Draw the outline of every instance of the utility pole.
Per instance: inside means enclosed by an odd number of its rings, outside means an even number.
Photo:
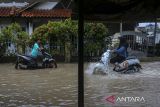
[[[83,42],[84,40],[84,22],[83,7],[83,0],[78,0],[78,58],[79,56],[78,61],[78,107],[84,107],[84,68],[83,63],[84,65],[84,58],[83,60],[84,56],[83,58],[84,46]]]
[[[155,56],[156,50],[156,39],[157,27],[157,19],[155,17],[155,21],[154,34],[154,45],[153,43],[154,47],[153,52],[154,52],[154,56]]]
[[[123,24],[121,20],[120,25],[120,36],[122,34],[123,28]]]

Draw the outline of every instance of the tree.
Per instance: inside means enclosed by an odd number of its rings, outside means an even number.
[[[42,25],[36,28],[32,34],[30,42],[33,42],[37,40],[37,39],[41,39],[43,45],[44,44],[46,43],[47,36],[48,38],[49,29],[47,25],[45,24]]]
[[[34,40],[38,38],[41,38],[44,43],[45,44],[48,39],[49,41],[53,46],[53,42],[55,44],[64,46],[64,52],[65,58],[65,62],[70,62],[71,56],[71,52],[72,44],[71,40],[73,37],[77,37],[77,28],[78,30],[77,24],[76,22],[71,20],[72,19],[67,19],[63,21],[57,21],[51,22],[53,21],[48,22],[48,24],[43,25],[39,27],[36,29],[35,30],[32,36],[32,40]]]
[[[0,34],[0,58],[4,55],[6,47],[3,41],[4,41],[4,40],[1,33]]]
[[[65,62],[70,62],[71,58],[71,50],[73,45],[71,40],[72,40],[73,37],[77,37],[77,30],[78,28],[76,22],[74,22],[70,19],[66,19],[68,20],[65,20],[61,27],[61,31],[60,29],[61,33],[60,36],[61,40],[64,45],[65,49]]]
[[[50,45],[59,46],[63,46],[64,48],[64,52],[61,52],[54,48],[51,49],[52,52],[50,53],[59,54],[63,54],[65,57],[65,62],[70,62],[72,53],[77,51],[78,36],[78,25],[77,21],[74,21],[70,19],[65,19],[67,20],[57,21],[49,21],[48,23],[36,28],[32,35],[32,41],[37,39],[38,38],[42,39],[44,45],[49,39]],[[85,26],[85,37],[84,42],[85,48],[85,54],[96,53],[101,52],[105,46],[105,38],[107,35],[108,31],[105,25],[101,23],[86,23]]]
[[[20,53],[25,53],[25,46],[27,45],[29,38],[29,36],[26,32],[22,31],[22,30],[21,26],[17,23],[13,23],[11,24],[6,27],[2,29],[0,37],[1,39],[1,43],[3,44],[3,48],[4,46],[6,51],[7,44],[5,44],[9,41],[14,44],[17,48],[17,52]]]
[[[17,35],[15,39],[15,44],[17,44],[17,49],[18,53],[20,53],[24,54],[25,52],[26,46],[28,46],[29,42],[29,38],[30,40],[28,33],[24,31],[20,31]]]
[[[86,55],[92,56],[93,54],[97,54],[101,53],[106,46],[105,45],[105,39],[107,36],[108,30],[104,24],[100,23],[85,23],[84,30],[84,44],[85,46],[84,51]]]

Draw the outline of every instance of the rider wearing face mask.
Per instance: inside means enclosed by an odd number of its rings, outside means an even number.
[[[128,46],[127,39],[125,37],[121,36],[122,37],[119,37],[120,42],[118,48],[117,48],[113,50],[112,51],[112,52],[117,54],[115,57],[111,58],[110,63],[115,65],[115,63],[119,63],[125,60],[126,58],[127,56],[128,58],[128,54],[127,50]]]

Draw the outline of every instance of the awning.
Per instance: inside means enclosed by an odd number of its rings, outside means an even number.
[[[129,22],[140,21],[138,22],[145,21],[154,21],[155,18],[160,18],[160,1],[156,0],[91,0],[93,1],[88,0],[84,0],[84,16],[85,20],[92,20],[107,21],[118,22],[122,21],[125,22]]]

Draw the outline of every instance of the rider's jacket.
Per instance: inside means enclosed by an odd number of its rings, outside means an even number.
[[[39,50],[38,52],[39,47],[38,43],[35,43],[31,52],[31,56],[35,58],[38,56]]]
[[[116,49],[115,52],[120,55],[126,58],[127,57],[128,57],[127,47],[128,49],[127,45],[122,45],[122,46]]]

